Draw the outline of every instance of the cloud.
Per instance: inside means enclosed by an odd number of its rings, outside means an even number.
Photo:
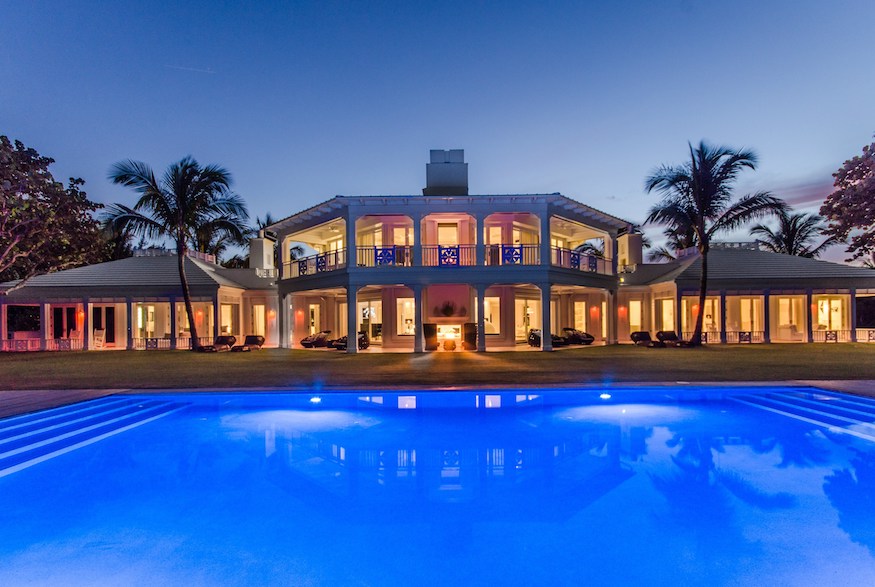
[[[202,69],[204,68],[196,68],[180,66],[170,65],[165,65],[166,68],[174,69],[183,71],[187,71],[201,73],[211,74],[215,74],[216,72],[210,68]]]
[[[781,198],[790,205],[796,207],[809,207],[820,206],[828,195],[833,191],[833,184],[831,180],[816,180],[811,181],[786,185],[782,187],[777,187],[772,190],[774,194]]]

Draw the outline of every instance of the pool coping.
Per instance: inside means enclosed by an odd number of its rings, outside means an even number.
[[[446,387],[426,386],[372,386],[362,385],[353,387],[347,386],[303,386],[283,388],[265,387],[237,388],[149,388],[0,390],[0,418],[4,418],[71,404],[112,395],[148,394],[209,393],[309,393],[328,393],[354,390],[369,391],[377,390],[386,391],[459,391],[476,389],[483,390],[536,390],[541,388],[529,385],[459,386]],[[785,380],[781,381],[738,381],[728,382],[688,381],[618,382],[569,385],[550,385],[544,387],[556,391],[578,389],[595,389],[609,387],[637,388],[669,386],[704,386],[719,387],[742,386],[748,387],[785,386],[807,386],[875,398],[875,380]]]

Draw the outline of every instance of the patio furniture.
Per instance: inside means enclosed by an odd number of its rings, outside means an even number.
[[[680,339],[675,331],[658,331],[656,334],[658,340],[668,346],[679,347],[688,347],[692,346],[690,342],[685,340]]]
[[[666,348],[666,343],[659,340],[654,341],[651,337],[649,331],[637,331],[630,334],[631,339],[636,346],[641,346],[649,348]]]
[[[243,344],[234,346],[230,350],[234,352],[249,352],[253,350],[260,350],[265,342],[265,337],[258,335],[247,335],[244,340]]]
[[[309,348],[326,347],[328,342],[328,336],[331,331],[329,330],[324,330],[310,335],[301,340],[300,344],[305,348]]]
[[[565,326],[563,329],[563,338],[570,344],[589,345],[593,343],[595,339],[593,335],[583,331]]]
[[[224,335],[217,337],[212,345],[205,345],[198,347],[199,352],[204,352],[209,353],[230,351],[236,342],[236,337],[232,335]]]

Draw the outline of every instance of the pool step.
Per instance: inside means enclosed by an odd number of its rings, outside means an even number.
[[[63,409],[50,410],[29,416],[43,416],[11,418],[0,422],[0,478],[49,459],[160,418],[184,408],[185,404],[161,400],[125,399],[118,401],[108,401],[88,402]]]
[[[864,398],[857,398],[838,394],[813,391],[805,393],[796,392],[790,393],[781,393],[769,392],[732,396],[734,401],[827,428],[833,431],[847,434],[875,442],[875,402]]]

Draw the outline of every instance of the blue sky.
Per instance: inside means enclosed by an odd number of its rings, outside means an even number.
[[[291,3],[167,2],[2,2],[0,65],[0,131],[56,159],[55,177],[81,176],[95,201],[133,203],[134,195],[106,181],[109,166],[125,157],[146,161],[158,171],[186,155],[228,167],[252,215],[282,217],[339,194],[419,194],[425,179],[425,166],[430,148],[464,148],[472,193],[560,192],[625,219],[640,221],[658,197],[643,193],[644,178],[660,163],[682,163],[689,140],[753,148],[760,156],[760,169],[741,178],[740,193],[766,188],[816,210],[818,198],[829,193],[833,171],[870,141],[875,127],[875,83],[870,58],[875,2],[761,1],[708,2],[682,0],[659,2],[295,2]]]

